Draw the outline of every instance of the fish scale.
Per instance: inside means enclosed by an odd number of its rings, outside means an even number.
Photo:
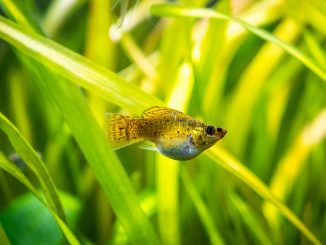
[[[187,121],[185,120],[181,121],[173,116],[167,116],[166,117],[151,119],[138,119],[137,121],[139,124],[135,127],[139,127],[141,132],[140,131],[139,137],[156,139],[154,138],[161,137],[165,138],[174,137],[178,137],[182,135],[188,135],[190,132],[190,128],[195,126],[195,125],[199,126],[203,126],[203,124],[199,122],[196,123],[195,120]]]
[[[214,126],[208,125],[181,112],[173,109],[161,107],[154,107],[145,111],[140,118],[133,118],[122,115],[108,113],[105,119],[105,133],[109,143],[114,150],[140,141],[147,140],[155,144],[157,150],[162,154],[170,158],[180,160],[188,160],[198,155],[204,150],[208,148],[224,137],[226,130],[222,128],[215,128]]]

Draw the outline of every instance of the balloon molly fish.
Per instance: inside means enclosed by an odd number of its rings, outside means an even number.
[[[177,110],[161,107],[153,107],[143,112],[141,118],[136,118],[118,114],[110,113],[106,113],[105,124],[105,134],[109,143],[115,150],[137,142],[146,140],[151,142],[155,146],[147,149],[153,149],[170,158],[177,160],[188,160],[193,158],[205,150],[213,145],[219,140],[223,138],[227,132],[226,129],[205,124],[201,121],[193,118]]]

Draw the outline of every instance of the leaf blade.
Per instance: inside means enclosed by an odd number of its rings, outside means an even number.
[[[0,37],[10,43],[32,58],[37,60],[55,72],[63,75],[73,82],[87,89],[116,104],[133,112],[140,114],[145,109],[157,105],[162,105],[162,102],[155,97],[142,91],[133,84],[128,83],[116,74],[104,68],[58,44],[32,31],[27,30],[1,16],[0,17]],[[132,98],[129,97],[132,93]]]
[[[268,32],[262,29],[256,27],[238,18],[234,17],[215,11],[207,9],[194,8],[184,7],[180,5],[166,4],[162,4],[160,5],[154,5],[151,10],[154,15],[162,16],[175,17],[183,16],[184,17],[193,17],[210,18],[221,19],[230,21],[234,22],[238,24],[245,29],[246,29],[254,34],[267,41],[269,41],[280,47],[292,56],[297,59],[308,68],[318,76],[326,83],[326,71],[320,67],[312,60],[302,52],[296,48],[296,47],[285,42],[272,35]]]

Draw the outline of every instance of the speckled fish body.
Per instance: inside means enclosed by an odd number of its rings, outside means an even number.
[[[139,141],[147,140],[155,144],[157,150],[162,154],[170,158],[178,160],[187,160],[193,158],[199,154],[204,150],[215,144],[219,140],[223,138],[227,131],[222,128],[218,128],[208,125],[181,112],[172,109],[161,107],[154,107],[147,110],[143,113],[141,118],[133,118],[117,114],[107,114],[105,122],[105,131],[107,139],[113,148],[117,149]]]

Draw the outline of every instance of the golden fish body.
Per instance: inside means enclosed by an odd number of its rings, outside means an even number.
[[[156,145],[157,150],[162,154],[170,158],[178,160],[187,160],[196,156],[206,149],[212,146],[219,140],[223,138],[227,131],[225,129],[208,125],[181,112],[172,109],[161,107],[154,107],[147,110],[143,113],[141,118],[132,118],[127,116],[116,114],[107,114],[105,122],[105,133],[108,140],[112,147],[117,149],[139,141],[148,140]]]

